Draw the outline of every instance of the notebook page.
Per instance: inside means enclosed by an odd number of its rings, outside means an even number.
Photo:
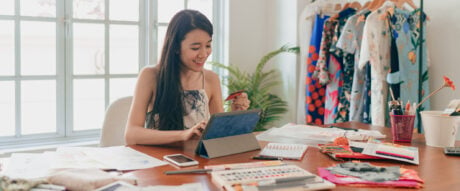
[[[262,156],[270,157],[274,157],[286,159],[293,159],[300,160],[308,147],[309,146],[301,144],[281,143],[268,143],[262,150],[259,155]]]

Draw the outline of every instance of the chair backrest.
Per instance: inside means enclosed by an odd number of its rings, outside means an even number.
[[[110,104],[106,111],[102,129],[101,132],[100,145],[101,147],[125,145],[124,132],[125,134],[125,128],[127,121],[128,115],[131,105],[132,99],[132,95],[127,97],[119,98]]]

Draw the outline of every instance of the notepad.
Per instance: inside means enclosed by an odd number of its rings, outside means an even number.
[[[262,150],[259,155],[261,156],[268,157],[272,157],[285,159],[289,159],[300,160],[309,146],[301,144],[280,143],[268,143]]]

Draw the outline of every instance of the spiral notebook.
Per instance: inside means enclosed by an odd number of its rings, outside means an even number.
[[[268,143],[262,150],[259,155],[265,157],[272,157],[284,159],[289,159],[300,160],[306,151],[308,147],[309,146],[301,144],[281,143]]]

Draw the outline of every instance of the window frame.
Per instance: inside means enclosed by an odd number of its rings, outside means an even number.
[[[105,0],[105,19],[101,20],[83,19],[72,19],[72,0],[56,0],[56,18],[23,16],[20,15],[20,0],[15,0],[14,15],[9,16],[1,15],[0,20],[11,20],[14,24],[15,60],[14,62],[15,66],[14,76],[0,76],[0,81],[13,81],[15,88],[15,136],[0,136],[0,151],[5,149],[43,146],[46,145],[57,145],[65,143],[82,142],[93,142],[98,140],[100,136],[100,129],[74,131],[73,122],[73,99],[74,79],[104,79],[104,89],[105,109],[110,105],[110,79],[129,78],[137,78],[138,73],[134,74],[110,74],[110,62],[109,37],[110,31],[108,28],[110,24],[130,24],[137,23],[138,28],[139,50],[139,71],[144,67],[148,65],[155,65],[158,57],[157,50],[162,48],[153,45],[157,44],[158,29],[157,18],[155,12],[157,6],[157,0],[139,0],[139,21],[109,21],[109,0]],[[56,74],[39,76],[21,76],[21,36],[20,25],[22,21],[29,21],[46,21],[55,23],[56,29]],[[49,133],[25,135],[21,134],[21,83],[25,80],[40,80],[42,79],[49,79],[56,80],[56,132]],[[73,75],[73,23],[104,23],[105,37],[104,43],[105,51],[105,73],[94,75]],[[218,0],[212,0],[213,6],[213,16],[212,21],[214,26],[213,45],[213,57],[208,59],[224,63],[227,50],[225,45],[227,41],[224,33],[228,2],[222,2]],[[212,69],[221,76],[222,70]],[[184,0],[186,9],[188,0]]]

